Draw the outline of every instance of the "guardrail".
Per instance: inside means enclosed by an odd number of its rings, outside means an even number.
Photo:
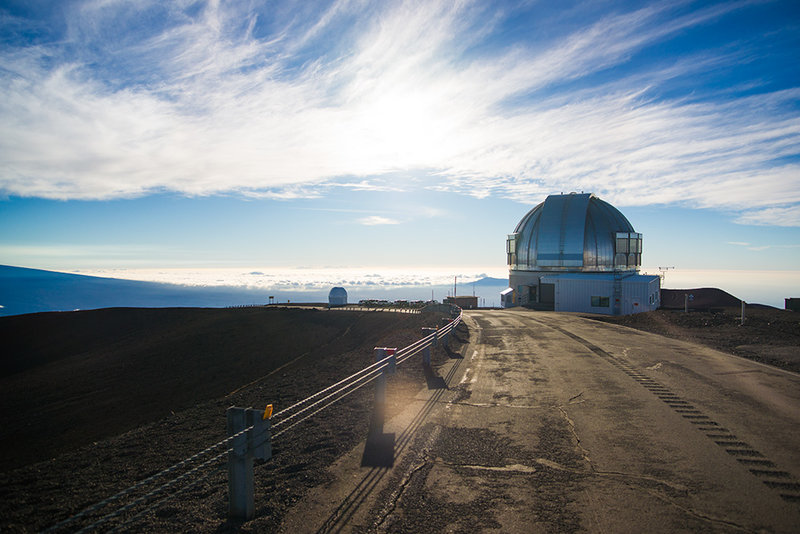
[[[422,313],[422,309],[418,308],[400,307],[384,307],[378,306],[370,307],[366,306],[344,305],[336,305],[332,306],[324,304],[316,305],[303,305],[299,304],[295,305],[291,304],[272,304],[266,306],[270,308],[295,309],[313,309],[331,311],[349,311],[372,312],[388,312],[397,313],[418,314]]]
[[[322,303],[314,304],[297,304],[285,303],[283,304],[254,304],[232,305],[224,307],[227,309],[264,308],[299,309],[338,310],[350,311],[383,312],[401,313],[418,314],[422,312],[422,308],[412,307],[382,306],[341,305],[330,305]]]
[[[272,406],[268,405],[265,411],[248,408],[230,407],[226,412],[228,437],[169,467],[49,527],[45,532],[56,532],[70,528],[81,521],[89,523],[76,531],[80,533],[93,531],[139,507],[144,507],[109,531],[114,532],[121,529],[226,468],[220,461],[227,457],[229,496],[229,516],[236,519],[252,519],[254,512],[253,467],[255,459],[267,460],[271,458],[273,441],[332,405],[376,380],[374,417],[382,421],[388,375],[393,374],[397,366],[422,353],[422,364],[430,366],[431,349],[440,342],[449,348],[449,336],[462,320],[462,309],[453,307],[452,318],[439,328],[426,328],[427,335],[408,346],[400,349],[375,347],[376,362],[272,415]],[[105,514],[101,512],[127,498],[130,501]],[[370,434],[376,430],[371,425]]]
[[[422,313],[422,309],[416,308],[390,307],[373,307],[351,306],[331,306],[326,309],[332,310],[357,311],[380,312],[406,313],[409,314],[418,314]]]

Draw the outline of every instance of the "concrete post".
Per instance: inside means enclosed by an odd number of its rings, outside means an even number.
[[[444,347],[448,348],[449,350],[449,338],[450,332],[448,332],[443,334],[438,332],[437,337],[442,340]],[[448,320],[443,318],[441,322],[443,327],[445,327],[451,322]]]
[[[386,383],[387,375],[395,373],[396,367],[395,348],[375,347],[375,362],[383,360],[388,356],[392,356],[387,366],[383,368],[376,380],[376,385],[374,407],[374,412],[369,432],[372,437],[382,434],[386,408]]]
[[[270,419],[265,417],[262,410],[248,408],[246,411],[246,423],[248,427],[254,427],[246,435],[248,439],[248,448],[251,452],[254,458],[266,461],[270,459],[272,455],[271,442],[271,423]]]
[[[253,455],[249,454],[247,445],[248,437],[246,433],[232,439],[232,449],[229,453],[228,467],[229,473],[229,516],[234,519],[241,520],[253,519],[254,512]],[[237,434],[247,428],[246,421],[246,408],[230,407],[227,411],[227,431],[229,436]]]
[[[385,403],[386,377],[385,368],[376,380],[376,387],[375,402],[376,410],[378,406],[382,407]],[[376,362],[381,360],[385,355],[383,349],[375,348],[375,358]]]
[[[262,411],[249,408],[230,407],[227,411],[227,431],[229,436],[235,435],[250,427],[251,429],[234,438],[231,443],[232,449],[229,453],[228,469],[229,473],[229,516],[234,519],[241,520],[249,520],[253,518],[255,510],[254,501],[254,482],[253,463],[256,458],[263,460],[271,459],[271,424],[269,419],[264,418]]]
[[[423,365],[429,367],[430,367],[431,363],[431,355],[432,347],[435,347],[437,342],[437,328],[431,328],[423,327],[422,330],[423,334],[423,338],[433,334],[433,338],[430,344],[426,346],[423,352]]]
[[[688,294],[685,294],[684,297],[684,312],[687,313],[688,313],[688,306],[689,298]]]
[[[746,306],[745,301],[742,300],[741,303],[741,326],[743,326],[745,322],[745,308]]]

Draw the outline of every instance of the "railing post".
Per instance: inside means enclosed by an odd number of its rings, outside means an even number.
[[[265,461],[270,459],[272,455],[271,440],[271,423],[270,418],[272,409],[270,404],[268,408],[270,412],[268,415],[264,411],[250,408],[246,409],[246,423],[248,427],[252,426],[253,428],[247,432],[248,444],[248,448],[251,452],[254,459],[259,459]]]
[[[387,375],[395,373],[396,367],[395,348],[379,347],[374,348],[376,362],[383,360],[388,356],[392,357],[376,379],[376,384],[374,408],[374,414],[370,430],[370,434],[374,436],[382,433],[386,409],[386,385]]]
[[[432,347],[435,347],[437,342],[437,329],[433,328],[423,327],[422,330],[423,334],[423,338],[433,334],[433,338],[429,344],[425,348],[423,352],[423,365],[429,367],[430,367],[431,363],[431,357]]]
[[[443,334],[443,338],[442,336],[444,346],[449,349],[449,336],[450,332]],[[445,327],[451,322],[446,319],[442,319],[442,322]]]
[[[232,439],[232,449],[229,453],[228,465],[229,477],[229,516],[234,519],[241,520],[253,519],[254,512],[253,455],[249,454],[247,444],[248,436],[244,433]],[[242,432],[246,427],[246,408],[229,407],[227,411],[227,430],[229,436]]]
[[[253,518],[255,512],[254,497],[254,482],[253,463],[256,458],[264,460],[271,458],[270,421],[261,411],[250,408],[229,407],[227,411],[227,434],[231,436],[242,433],[233,439],[231,444],[232,448],[228,457],[229,485],[229,516],[234,519],[241,520],[249,520]],[[242,432],[249,428],[248,432]]]

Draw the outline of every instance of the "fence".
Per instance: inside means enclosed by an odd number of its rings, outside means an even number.
[[[418,314],[422,313],[422,309],[409,307],[375,306],[347,305],[333,305],[321,304],[315,305],[273,304],[267,307],[271,308],[296,309],[312,309],[336,311],[376,312],[406,313],[409,314]]]
[[[356,391],[376,380],[375,411],[382,411],[385,404],[386,378],[401,364],[422,352],[422,365],[430,365],[431,349],[440,342],[447,347],[449,343],[449,336],[462,320],[461,309],[453,307],[451,320],[441,327],[422,329],[428,333],[423,338],[402,349],[375,347],[375,363],[272,415],[270,404],[265,411],[248,408],[230,407],[227,412],[227,429],[228,437],[169,467],[164,469],[48,528],[45,532],[57,532],[67,529],[74,530],[76,524],[87,523],[76,532],[82,533],[95,530],[106,524],[127,514],[133,513],[109,531],[118,531],[226,468],[222,461],[227,458],[229,484],[229,516],[238,519],[251,519],[254,513],[253,466],[255,459],[268,460],[272,455],[272,443],[285,433]],[[103,513],[116,504],[116,509]]]
[[[293,304],[289,303],[279,304],[257,304],[247,304],[226,306],[226,309],[262,308],[267,307],[273,309],[277,308],[288,309],[315,309],[326,310],[349,311],[374,312],[386,312],[399,313],[418,314],[422,312],[422,309],[418,307],[378,306],[352,305],[331,305],[323,303],[309,304]]]

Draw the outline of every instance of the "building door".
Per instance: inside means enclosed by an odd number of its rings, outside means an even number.
[[[540,284],[540,298],[539,302],[542,304],[554,305],[555,285],[553,284]]]

